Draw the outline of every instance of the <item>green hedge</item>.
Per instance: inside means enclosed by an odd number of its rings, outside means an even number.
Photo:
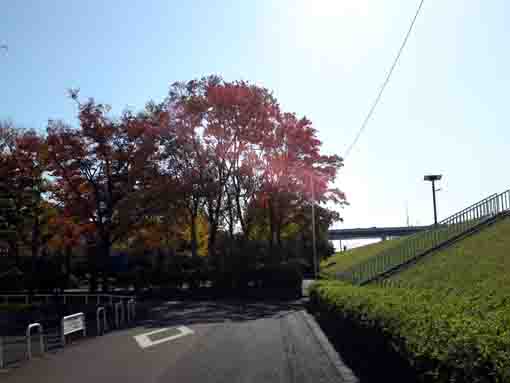
[[[383,342],[408,363],[423,382],[510,382],[510,303],[490,311],[480,311],[469,297],[442,296],[436,291],[398,288],[358,287],[337,282],[320,282],[311,287],[311,302],[314,309],[338,320],[354,323],[360,328],[377,337],[376,342]]]

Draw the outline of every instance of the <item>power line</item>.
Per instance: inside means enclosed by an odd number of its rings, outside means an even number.
[[[419,4],[416,12],[413,18],[409,28],[394,60],[392,65],[389,70],[383,83],[379,90],[377,96],[371,106],[368,113],[365,118],[353,141],[349,146],[346,151],[343,158],[347,158],[351,151],[358,141],[361,135],[365,129],[376,107],[380,100],[385,88],[387,85],[396,66],[410,35],[423,4],[425,0],[421,0]]]

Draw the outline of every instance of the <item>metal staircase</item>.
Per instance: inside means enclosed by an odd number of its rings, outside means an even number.
[[[382,252],[375,256],[340,273],[336,274],[336,278],[357,285],[363,285],[376,280],[384,278],[415,262],[419,259],[441,248],[448,246],[457,241],[480,230],[484,227],[507,215],[510,211],[510,189],[500,194],[494,194],[454,214],[426,230],[405,238],[397,245]]]

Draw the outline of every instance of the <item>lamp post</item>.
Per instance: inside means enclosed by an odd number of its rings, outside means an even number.
[[[310,173],[311,186],[312,200],[312,243],[313,251],[314,273],[314,279],[318,280],[318,268],[317,255],[316,242],[315,221],[315,201],[314,186],[313,177]]]
[[[437,226],[437,215],[436,196],[435,181],[437,181],[441,180],[442,176],[443,175],[425,175],[424,177],[424,181],[430,181],[432,185],[433,202],[434,216],[434,225]]]

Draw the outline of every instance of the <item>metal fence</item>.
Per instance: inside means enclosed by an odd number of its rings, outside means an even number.
[[[494,194],[452,215],[426,230],[405,238],[394,247],[389,248],[377,255],[336,275],[338,279],[359,285],[367,283],[423,255],[429,251],[455,238],[492,219],[496,216],[510,210],[510,189],[500,194]]]
[[[97,296],[88,295],[86,301],[89,306],[85,305],[85,295],[68,295],[67,304],[73,304],[75,299],[81,299],[83,312],[62,317],[50,318],[42,317],[40,322],[37,317],[31,318],[30,322],[23,323],[27,318],[20,318],[15,316],[9,318],[10,322],[1,322],[5,325],[12,324],[12,328],[6,326],[0,334],[0,370],[6,367],[31,358],[34,346],[39,354],[49,350],[61,348],[67,343],[66,337],[75,338],[74,333],[81,333],[85,336],[100,336],[116,327],[121,328],[128,324],[136,326],[136,300],[131,296],[101,295],[98,301]],[[9,300],[10,303],[25,303],[25,295],[17,294],[13,300]],[[34,337],[32,329],[38,331],[38,337]],[[105,301],[103,305],[95,305],[99,301]],[[2,300],[0,295],[0,304]],[[54,323],[56,319],[58,324]]]
[[[48,303],[57,301],[59,303],[66,304],[71,303],[98,304],[113,304],[117,302],[128,301],[134,297],[130,296],[109,294],[36,294],[31,295],[27,294],[16,294],[0,294],[0,303],[8,304],[11,303],[22,303],[26,304],[33,303]]]

